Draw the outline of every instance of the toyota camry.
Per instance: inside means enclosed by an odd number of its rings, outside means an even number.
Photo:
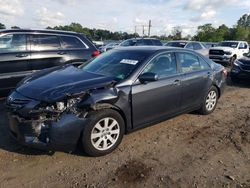
[[[6,103],[8,110],[10,132],[16,140],[27,146],[54,151],[60,150],[67,151],[73,151],[80,143],[83,150],[90,156],[100,156],[112,152],[120,143],[124,135],[130,132],[168,119],[181,114],[196,111],[202,114],[210,114],[215,110],[218,100],[222,94],[227,73],[224,67],[193,51],[186,49],[159,47],[128,47],[126,48],[117,48],[101,55],[78,67],[67,65],[37,72],[21,81],[13,92],[8,97]]]

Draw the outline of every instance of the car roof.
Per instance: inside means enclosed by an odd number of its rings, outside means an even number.
[[[137,38],[131,38],[126,40],[142,40],[140,39],[147,40],[160,40],[156,38],[145,38],[139,37]]]
[[[174,41],[168,41],[168,43],[173,42],[179,42],[188,43],[193,42],[200,43],[204,43],[199,41],[195,41],[181,40],[176,40]]]
[[[16,33],[20,32],[21,33],[29,32],[34,33],[44,33],[59,34],[71,34],[75,35],[80,34],[75,32],[69,31],[56,30],[48,29],[3,29],[5,30],[0,30],[0,34],[9,33],[15,32]]]
[[[192,50],[188,49],[186,49],[175,47],[158,46],[131,46],[127,47],[118,47],[112,50],[126,51],[130,51],[133,52],[131,51],[146,52],[154,54],[152,53],[154,53],[166,51],[178,51],[187,52],[191,52],[195,54],[198,54]]]

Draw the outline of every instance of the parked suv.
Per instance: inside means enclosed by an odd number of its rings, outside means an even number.
[[[214,61],[217,62],[221,63],[225,63],[229,65],[233,65],[234,61],[243,57],[243,53],[244,54],[249,52],[249,46],[247,42],[243,41],[223,41],[225,42],[220,42],[217,47],[214,47],[209,50],[209,58]]]
[[[160,40],[153,38],[134,38],[132,39],[128,39],[124,41],[119,45],[123,47],[130,46],[162,46],[162,44]]]
[[[19,29],[17,30],[4,30],[0,31],[0,97],[6,96],[9,91],[16,86],[19,81],[26,76],[38,70],[58,66],[75,62],[83,62],[89,60],[93,55],[98,55],[98,51],[91,41],[85,36],[78,33],[61,31],[47,30],[27,30]]]
[[[208,53],[209,51],[205,44],[201,42],[193,41],[172,41],[167,43],[163,46],[174,47],[185,48],[189,49],[194,50],[199,53],[205,56],[208,56]]]

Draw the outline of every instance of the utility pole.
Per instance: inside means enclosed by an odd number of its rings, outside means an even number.
[[[145,34],[145,27],[146,26],[142,25],[143,30],[142,33],[143,38]]]
[[[148,37],[150,37],[151,27],[152,27],[151,22],[151,20],[149,20],[148,33]]]
[[[135,35],[137,32],[137,26],[135,26]]]

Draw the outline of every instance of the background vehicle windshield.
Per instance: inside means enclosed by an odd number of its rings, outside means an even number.
[[[116,50],[114,51],[105,53],[89,62],[89,63],[80,68],[85,71],[103,75],[106,76],[113,77],[117,80],[119,81],[127,78],[135,69],[142,62],[149,56],[146,52],[138,51],[120,51]]]
[[[238,42],[221,42],[221,44],[220,42],[218,46],[226,47],[237,48],[238,44]]]
[[[168,46],[175,47],[184,48],[185,47],[187,43],[185,42],[169,42],[164,46]]]

